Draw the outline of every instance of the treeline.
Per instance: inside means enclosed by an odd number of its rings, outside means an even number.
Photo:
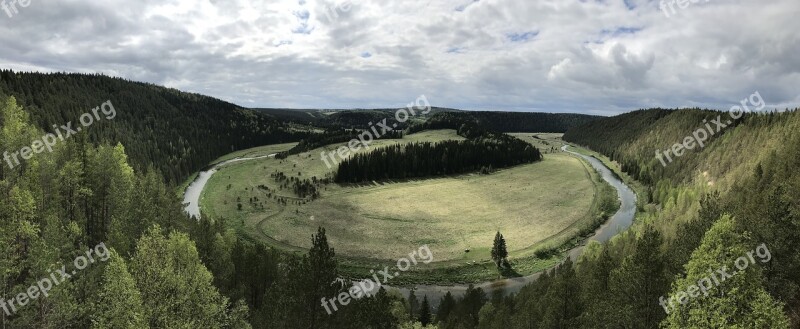
[[[721,113],[696,110],[673,111],[655,110],[634,112],[592,123],[569,132],[567,140],[595,147],[624,164],[630,175],[649,178],[650,205],[642,206],[633,228],[605,244],[590,243],[577,263],[568,261],[524,288],[515,296],[464,305],[479,310],[467,324],[448,320],[439,328],[711,328],[730,327],[753,328],[797,328],[800,322],[800,278],[796,274],[800,269],[800,254],[795,250],[800,238],[800,207],[796,201],[796,191],[800,190],[800,174],[795,170],[800,164],[800,115],[796,112],[749,115],[719,135],[703,149],[685,155],[665,168],[651,166],[655,148],[665,148],[680,141],[707,118]],[[669,299],[693,291],[688,287],[723,270],[737,275],[709,289],[709,295],[689,299],[688,303],[671,302],[678,307],[669,306]],[[736,270],[732,264],[761,245],[769,249],[744,270]]]
[[[94,146],[88,143],[88,137],[80,135],[56,145],[53,151],[39,154],[12,170],[5,163],[0,166],[0,296],[4,300],[0,313],[0,328],[105,328],[246,327],[247,309],[234,304],[213,286],[211,273],[202,265],[193,242],[181,229],[189,222],[171,186],[167,185],[154,168],[141,173],[129,165],[126,150],[121,144]],[[44,133],[30,122],[27,112],[17,105],[13,98],[6,98],[0,106],[0,150],[17,150]],[[67,274],[46,293],[32,292],[31,287],[42,285],[42,280],[55,277],[54,269],[62,269],[62,263]],[[94,250],[93,261],[84,270],[76,259],[89,256],[88,249]],[[8,306],[12,299],[16,299],[14,308]]]
[[[330,128],[321,133],[314,133],[309,135],[294,147],[287,151],[281,152],[276,155],[276,159],[284,159],[291,155],[295,155],[328,145],[346,143],[352,140],[357,140],[362,132],[355,129],[344,130],[339,128]],[[380,137],[370,132],[370,134],[374,140],[381,139],[401,139],[405,136],[402,130],[385,131]]]
[[[0,96],[14,96],[30,115],[34,125],[51,133],[53,125],[64,125],[68,122],[78,125],[79,116],[111,99],[118,115],[110,121],[103,117],[91,126],[83,129],[79,134],[87,136],[91,144],[123,142],[132,165],[138,171],[143,171],[151,165],[172,182],[179,182],[220,156],[237,150],[269,144],[297,141],[306,136],[267,115],[250,110],[213,98],[158,86],[99,75],[25,73],[4,70],[0,72]]]
[[[335,178],[336,183],[355,183],[375,180],[394,179],[403,179],[458,174],[477,171],[484,169],[501,168],[538,161],[542,158],[538,149],[523,141],[510,136],[505,136],[498,138],[489,138],[460,141],[446,141],[435,143],[426,142],[422,143],[412,143],[382,147],[367,153],[359,153],[342,161],[339,166]]]
[[[478,111],[464,111],[462,112],[445,112],[433,114],[426,122],[411,125],[407,130],[410,133],[426,130],[443,129],[455,129],[461,131],[476,127],[486,130],[500,132],[528,132],[551,133],[562,133],[568,130],[602,118],[597,116],[578,114],[538,113],[524,112],[500,112]]]
[[[297,256],[276,252],[258,243],[243,240],[221,219],[215,222],[187,218],[173,186],[167,184],[155,169],[140,173],[129,165],[124,146],[91,145],[86,138],[79,136],[56,146],[53,152],[41,153],[14,169],[0,165],[0,316],[0,328],[59,328],[78,329],[133,328],[324,328],[394,328],[411,323],[408,306],[402,296],[380,289],[372,297],[351,301],[329,315],[320,302],[324,298],[336,298],[353,284],[339,280],[334,250],[329,246],[323,229],[312,237],[313,248],[305,255]],[[0,104],[0,149],[19,149],[44,132],[33,125],[25,111],[11,97]],[[95,261],[84,269],[63,278],[44,295],[39,293],[33,298],[30,292],[42,279],[54,277],[63,264],[68,274],[74,268],[75,258],[87,256],[86,250],[104,250],[97,247],[101,242],[108,250],[91,255]]]
[[[369,124],[386,119],[389,126],[396,124],[398,129],[405,129],[410,122],[415,121],[422,120],[436,113],[445,112],[456,112],[460,110],[446,108],[432,107],[429,113],[425,114],[418,112],[413,116],[411,121],[401,123],[395,120],[396,112],[400,109],[365,109],[343,110],[313,109],[271,109],[265,108],[253,109],[267,114],[279,120],[304,125],[329,128],[354,129],[364,129],[368,128]]]

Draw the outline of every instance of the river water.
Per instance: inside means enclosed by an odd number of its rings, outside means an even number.
[[[618,211],[604,224],[596,230],[594,235],[587,240],[591,241],[606,242],[614,236],[630,227],[634,220],[636,209],[636,196],[632,189],[626,185],[608,168],[596,158],[569,151],[566,144],[562,150],[584,159],[589,162],[605,181],[609,183],[618,193],[621,205]],[[267,156],[234,159],[223,162],[214,166],[209,170],[200,172],[195,180],[187,188],[184,195],[185,212],[200,219],[199,200],[203,190],[208,181],[220,167],[236,162],[252,160],[276,156],[272,154]],[[482,288],[488,295],[497,290],[502,290],[505,294],[516,293],[524,286],[536,280],[543,273],[537,273],[528,276],[491,281],[475,284],[475,288]],[[465,283],[454,285],[418,285],[414,287],[416,296],[420,298],[426,295],[434,308],[442,298],[448,291],[456,297],[463,295],[468,287]],[[580,256],[584,248],[582,245],[569,251],[569,256],[574,262]],[[398,288],[406,297],[410,294],[410,289],[406,287]]]
[[[621,181],[612,171],[596,158],[569,151],[566,144],[562,150],[587,160],[601,176],[608,183],[617,191],[621,204],[619,209],[609,220],[596,230],[594,235],[585,242],[593,241],[604,242],[608,241],[614,236],[630,227],[634,220],[636,209],[636,195],[633,190]],[[516,278],[510,278],[474,284],[475,288],[481,288],[489,295],[497,290],[501,290],[506,294],[517,293],[521,288],[537,279],[543,272]],[[414,287],[416,296],[420,299],[426,294],[433,307],[437,307],[440,300],[448,291],[456,298],[464,294],[469,285],[465,284],[457,284],[455,285],[418,285]],[[574,262],[581,254],[585,246],[579,246],[569,251],[569,256]],[[404,287],[399,289],[406,297],[411,289]]]
[[[273,157],[277,154],[271,154],[266,156],[262,156],[245,158],[239,158],[228,160],[212,166],[209,170],[200,172],[196,178],[186,189],[184,194],[183,203],[185,206],[185,211],[186,213],[199,219],[201,215],[200,213],[199,200],[204,188],[212,176],[218,171],[220,167],[233,163],[259,159],[270,157]]]

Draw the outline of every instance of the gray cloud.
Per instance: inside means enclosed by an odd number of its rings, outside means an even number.
[[[659,9],[659,1],[643,0],[570,1],[556,0],[453,0],[409,2],[312,0],[255,2],[243,0],[88,1],[68,0],[53,2],[34,0],[11,18],[0,10],[0,67],[44,71],[98,72],[206,94],[251,107],[303,107],[338,108],[403,106],[423,93],[437,106],[493,110],[573,112],[612,114],[653,106],[675,107],[692,106],[726,108],[757,89],[771,105],[800,107],[800,97],[795,87],[800,81],[800,20],[800,4],[795,0],[750,1],[746,0],[714,0],[679,9],[667,18]]]

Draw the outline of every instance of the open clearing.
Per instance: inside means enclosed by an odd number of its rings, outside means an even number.
[[[225,166],[208,183],[201,203],[204,213],[214,218],[224,218],[242,233],[284,250],[305,251],[310,245],[311,236],[319,226],[326,228],[329,240],[339,256],[357,263],[373,260],[396,260],[427,243],[434,255],[434,262],[425,269],[443,265],[464,264],[469,261],[487,262],[495,231],[499,230],[505,235],[512,258],[530,257],[533,253],[532,247],[591,217],[595,186],[584,162],[561,152],[546,154],[544,161],[497,171],[489,175],[470,174],[451,177],[397,182],[383,182],[357,186],[326,185],[323,189],[321,199],[305,203],[286,188],[282,190],[269,174],[277,171],[303,179],[313,176],[322,177],[330,171],[319,158],[320,148],[284,159],[262,159]],[[372,147],[397,143],[462,139],[451,130],[424,132],[407,136],[402,140],[384,140],[373,142]],[[268,198],[258,185],[265,185],[290,201],[286,206]],[[529,137],[535,134],[514,134],[535,144],[541,142]],[[259,154],[265,153],[255,149],[247,152]],[[333,151],[337,144],[324,148]],[[251,204],[251,198],[259,199]]]

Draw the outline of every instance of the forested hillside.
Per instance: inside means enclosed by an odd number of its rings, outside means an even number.
[[[462,112],[444,112],[435,114],[425,122],[412,125],[408,129],[410,133],[431,129],[458,129],[465,124],[478,126],[486,130],[501,132],[520,132],[563,133],[570,129],[593,121],[602,117],[597,116],[578,114],[537,113],[523,112],[500,112],[464,111]]]
[[[115,107],[117,116],[109,120],[99,120],[90,127],[81,132],[93,144],[122,142],[133,166],[140,171],[152,165],[173,182],[181,181],[216,158],[236,150],[268,144],[300,140],[305,134],[291,130],[285,124],[266,115],[206,96],[187,93],[150,84],[129,81],[100,75],[23,73],[3,69],[0,73],[0,96],[14,96],[30,115],[33,123],[41,129],[52,132],[52,125],[63,125],[70,121],[76,126],[81,115],[109,100]]]
[[[328,245],[324,229],[313,237],[313,247],[306,256],[296,257],[275,252],[260,244],[241,239],[221,221],[192,221],[184,214],[179,200],[156,171],[135,171],[128,162],[127,151],[121,144],[92,146],[83,136],[57,143],[52,151],[38,154],[23,165],[12,167],[0,166],[0,328],[73,328],[78,329],[139,328],[394,328],[401,321],[408,322],[402,297],[377,289],[374,298],[365,298],[340,306],[329,315],[320,299],[334,297],[350,288],[349,282],[335,281],[338,276],[334,250]],[[0,102],[0,150],[20,149],[43,134],[31,121],[27,112],[10,97]]]
[[[800,183],[800,113],[747,114],[712,137],[705,147],[690,151],[664,167],[655,157],[655,151],[682,142],[709,119],[729,114],[702,110],[649,110],[634,112],[596,121],[568,132],[564,139],[594,148],[618,160],[629,173],[648,183],[651,204],[642,207],[633,228],[604,245],[590,244],[577,264],[569,260],[511,298],[478,296],[473,300],[463,300],[448,308],[464,310],[470,317],[448,317],[440,328],[776,328],[798,327],[800,310],[800,255],[795,251],[800,239],[800,205],[797,201]],[[690,285],[707,283],[706,296]],[[739,270],[741,259],[753,264]],[[731,278],[718,272],[735,273]]]

